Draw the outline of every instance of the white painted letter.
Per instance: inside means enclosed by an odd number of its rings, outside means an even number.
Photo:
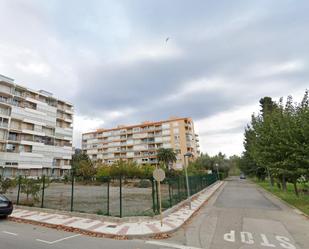
[[[296,249],[296,248],[293,244],[289,243],[290,239],[286,237],[282,236],[276,236],[276,238],[279,242],[283,242],[279,244],[284,248],[289,249]]]
[[[233,230],[230,231],[232,232],[224,234],[224,240],[231,242],[235,242],[235,231]]]
[[[241,238],[242,243],[250,244],[254,244],[254,242],[252,233],[248,232],[240,232]]]
[[[261,244],[262,246],[271,247],[275,247],[275,245],[270,243],[268,240],[268,239],[265,234],[261,234],[262,241]]]

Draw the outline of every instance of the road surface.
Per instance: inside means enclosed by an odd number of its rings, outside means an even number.
[[[174,234],[172,238],[168,239],[169,243],[188,245],[199,248],[216,249],[261,248],[265,249],[269,248],[288,249],[309,249],[309,219],[303,216],[257,186],[247,180],[240,180],[239,177],[231,177],[227,180],[223,189],[213,197],[209,203],[201,209],[199,213],[191,222]]]
[[[16,223],[8,220],[0,220],[0,249],[42,249],[46,248],[79,249],[93,249],[97,248],[120,249],[165,249],[169,248],[188,249],[192,248],[221,249],[253,249],[257,248],[270,249],[309,249],[309,220],[262,190],[252,183],[235,177],[229,179],[221,190],[216,193],[213,197],[188,224],[179,230],[167,240],[115,240],[104,238],[96,238],[78,234],[61,231],[33,225]]]

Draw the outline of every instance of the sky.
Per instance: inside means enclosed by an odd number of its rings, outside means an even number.
[[[195,123],[195,128],[200,137],[201,152],[213,155],[220,151],[228,155],[241,154],[243,147],[243,133],[252,113],[259,111],[259,99],[265,96],[269,96],[276,100],[291,95],[299,102],[309,84],[309,0],[261,0],[257,1],[237,0],[223,0],[219,1],[203,0],[154,0],[90,0],[86,1],[72,0],[63,1],[59,0],[0,0],[0,73],[15,79],[16,83],[21,84],[33,89],[43,89],[53,93],[57,97],[72,102],[75,108],[73,145],[80,148],[81,133],[99,128],[111,128],[120,124],[133,124],[145,121],[165,120],[171,116],[192,117]]]

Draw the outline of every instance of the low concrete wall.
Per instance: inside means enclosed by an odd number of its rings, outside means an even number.
[[[154,219],[160,220],[160,215],[156,215],[151,217],[149,216],[140,216],[124,217],[122,218],[118,217],[114,217],[101,215],[85,213],[77,212],[64,211],[53,209],[44,208],[32,207],[17,205],[13,206],[21,209],[25,208],[28,210],[32,210],[34,211],[51,213],[56,214],[67,215],[84,218],[94,219],[104,221],[108,221],[116,223],[131,222],[135,222],[150,221]],[[164,218],[165,217],[179,209],[188,203],[188,200],[186,199],[166,210],[162,213]],[[199,192],[191,196],[191,199],[194,199],[209,188],[218,183],[219,183],[217,180],[216,182],[208,186]]]

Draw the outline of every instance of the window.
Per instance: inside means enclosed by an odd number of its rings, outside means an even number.
[[[9,152],[14,152],[16,149],[16,145],[12,144],[7,144],[6,147],[6,151]]]
[[[140,130],[140,128],[138,127],[136,128],[135,129],[134,127],[133,132],[139,132]]]

